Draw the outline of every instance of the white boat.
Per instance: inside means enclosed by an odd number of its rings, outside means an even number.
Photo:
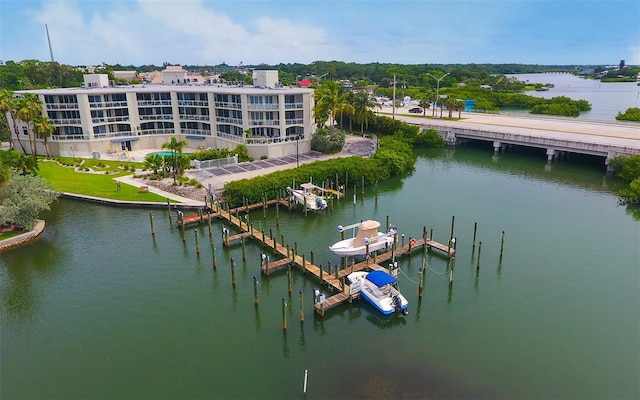
[[[386,315],[399,311],[406,315],[407,313],[408,301],[393,285],[398,279],[383,271],[377,270],[370,272],[355,272],[347,276],[350,282],[350,293],[353,294],[359,291],[361,296],[381,312]]]
[[[327,202],[324,195],[325,191],[324,189],[311,183],[304,183],[300,185],[300,189],[294,189],[287,186],[287,190],[291,196],[292,200],[297,204],[301,205],[309,210],[324,210],[327,206]]]
[[[342,257],[349,256],[364,255],[370,253],[383,249],[390,249],[394,241],[394,236],[396,231],[394,226],[388,233],[382,233],[378,231],[380,223],[372,220],[367,220],[362,222],[345,227],[339,226],[337,230],[341,233],[348,229],[357,229],[357,233],[354,237],[342,240],[329,247],[332,252]]]

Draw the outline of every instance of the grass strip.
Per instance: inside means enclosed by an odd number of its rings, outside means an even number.
[[[103,173],[76,172],[73,167],[62,166],[55,162],[45,161],[41,161],[38,165],[38,175],[50,182],[57,191],[96,197],[123,201],[166,202],[166,198],[162,196],[149,192],[140,192],[139,188],[134,186],[122,183],[119,191],[117,186],[116,177],[131,175],[132,173],[128,171],[122,171],[107,174],[101,171]],[[114,166],[107,165],[104,170],[114,171]]]

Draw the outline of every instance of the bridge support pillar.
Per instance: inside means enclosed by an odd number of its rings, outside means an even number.
[[[493,143],[494,155],[495,155],[499,154],[502,147],[502,143],[498,141],[494,141]]]
[[[558,155],[558,151],[554,150],[556,149],[549,148],[546,152],[547,156],[547,160],[548,162],[552,162],[556,157]]]

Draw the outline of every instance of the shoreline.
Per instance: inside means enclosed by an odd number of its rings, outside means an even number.
[[[4,252],[11,249],[33,242],[39,239],[41,235],[44,231],[46,226],[46,222],[44,220],[38,219],[35,224],[32,230],[28,231],[4,240],[0,240],[0,253]]]

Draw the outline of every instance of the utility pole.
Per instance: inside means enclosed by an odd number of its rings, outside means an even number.
[[[437,78],[430,73],[427,72],[427,74],[435,79],[436,79],[437,83],[436,100],[436,108],[440,100],[439,95],[439,89],[440,81],[448,75],[451,73],[447,73],[442,76],[439,78]],[[442,113],[441,114],[442,116]]]
[[[394,73],[393,78],[393,90],[392,109],[392,118],[395,119],[396,98],[396,76]]]

